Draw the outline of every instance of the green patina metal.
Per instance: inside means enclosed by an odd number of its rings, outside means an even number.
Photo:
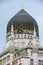
[[[27,56],[28,54],[26,49],[19,51],[19,56]]]

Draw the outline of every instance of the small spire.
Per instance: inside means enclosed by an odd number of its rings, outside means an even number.
[[[11,35],[13,35],[13,24],[12,22],[11,29]]]
[[[34,36],[36,36],[35,24],[34,25]]]
[[[11,28],[11,32],[13,32],[13,24],[12,22]]]

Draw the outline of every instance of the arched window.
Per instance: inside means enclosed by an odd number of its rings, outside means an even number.
[[[42,65],[43,65],[43,59],[42,61]]]
[[[41,60],[38,60],[38,65],[41,65]]]
[[[22,65],[22,63],[18,64],[21,65]]]
[[[33,59],[30,60],[30,65],[33,65]]]

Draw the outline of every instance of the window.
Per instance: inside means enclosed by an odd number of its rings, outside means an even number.
[[[40,57],[43,57],[43,53],[38,53],[39,58]]]
[[[29,36],[28,34],[28,38],[29,40]]]
[[[3,58],[3,64],[6,64],[6,58]]]
[[[19,36],[18,34],[18,38],[19,40]]]
[[[11,61],[10,60],[10,56],[11,55],[7,56],[7,62]]]
[[[21,35],[22,40],[23,39],[23,35]]]
[[[32,37],[33,36],[29,35],[29,39],[32,39]]]
[[[24,38],[26,38],[26,35],[24,35]]]
[[[38,60],[38,65],[41,65],[41,60]]]
[[[11,63],[7,64],[7,65],[11,65],[9,64]]]
[[[30,60],[30,65],[33,65],[33,59]]]
[[[33,43],[30,44],[33,45]]]
[[[18,64],[21,65],[22,65],[22,63]]]
[[[0,65],[2,65],[2,60],[0,60]]]
[[[16,34],[15,37],[16,39]]]
[[[31,57],[33,54],[31,50],[31,52]]]
[[[43,59],[42,61],[42,65],[43,65]]]
[[[18,65],[18,61],[16,61],[14,62],[13,60],[12,65]]]

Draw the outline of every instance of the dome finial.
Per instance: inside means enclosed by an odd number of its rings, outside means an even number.
[[[22,0],[21,9],[25,9],[24,8],[23,0]]]
[[[24,6],[22,4],[21,9],[24,9]]]

